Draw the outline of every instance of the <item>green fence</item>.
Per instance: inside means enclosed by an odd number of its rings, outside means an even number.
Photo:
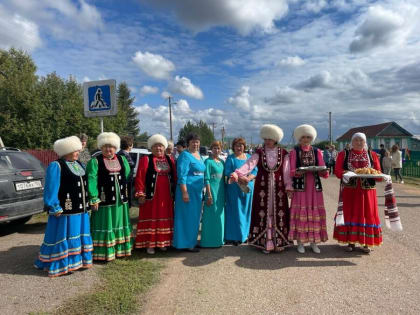
[[[403,176],[414,177],[420,177],[420,161],[407,161],[403,163],[402,174]]]

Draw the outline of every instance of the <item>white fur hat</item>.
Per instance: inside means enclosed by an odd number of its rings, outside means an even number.
[[[166,138],[162,135],[158,134],[155,134],[149,138],[147,142],[149,150],[150,149],[154,146],[152,145],[158,144],[158,143],[163,145],[165,147],[165,151],[168,146],[168,142]]]
[[[105,145],[110,145],[116,148],[116,150],[119,150],[120,148],[120,137],[116,134],[112,132],[104,132],[100,134],[99,134],[97,138],[97,145],[98,149],[100,149]]]
[[[312,126],[307,124],[303,124],[295,128],[294,133],[294,137],[297,143],[298,142],[299,142],[302,136],[309,136],[312,138],[312,142],[314,142],[317,136],[317,132],[315,128]]]
[[[260,130],[260,137],[263,139],[269,139],[279,142],[283,139],[283,130],[279,127],[275,125],[271,124],[266,124],[262,126]]]
[[[58,154],[59,158],[73,152],[78,151],[82,149],[82,144],[80,140],[77,136],[71,136],[69,137],[63,138],[56,141],[55,142],[53,147],[54,151]]]

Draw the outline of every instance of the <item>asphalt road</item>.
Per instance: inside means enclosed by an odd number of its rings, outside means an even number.
[[[319,314],[357,314],[420,314],[420,228],[420,190],[402,185],[395,185],[404,232],[394,233],[384,227],[384,245],[367,255],[358,250],[349,254],[332,239],[333,218],[337,204],[338,182],[334,177],[323,181],[330,241],[320,246],[321,254],[315,254],[307,247],[306,254],[298,254],[294,248],[281,253],[264,254],[245,245],[237,247],[228,246],[218,249],[203,249],[197,254],[171,250],[146,259],[164,260],[168,266],[162,272],[161,282],[148,294],[143,311],[148,314],[311,314],[315,312]],[[93,269],[49,280],[45,272],[34,269],[33,263],[42,241],[45,224],[30,222],[19,229],[0,226],[0,314],[25,314],[56,309],[63,301],[90,289],[99,281]],[[384,198],[379,196],[380,214],[383,220]],[[378,195],[383,195],[383,185],[378,185]],[[93,267],[101,268],[100,264]]]
[[[348,253],[332,239],[333,220],[338,198],[338,180],[334,177],[323,181],[325,201],[330,240],[321,246],[321,254],[314,254],[307,246],[305,254],[298,254],[294,247],[285,252],[266,255],[255,249],[247,246],[225,246],[219,249],[202,249],[200,253],[169,253],[168,266],[163,272],[162,281],[149,294],[144,310],[144,314],[340,314],[420,314],[420,218],[420,191],[401,185],[395,185],[404,232],[392,232],[384,227],[384,244],[367,255],[358,250],[352,253]],[[384,209],[383,187],[381,183],[378,188],[380,214],[383,222]]]

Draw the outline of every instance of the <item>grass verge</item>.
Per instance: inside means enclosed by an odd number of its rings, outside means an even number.
[[[404,183],[418,188],[420,187],[420,178],[412,177],[403,177]]]
[[[98,270],[102,283],[91,292],[79,296],[66,302],[56,310],[55,314],[128,314],[138,312],[141,306],[138,302],[141,295],[146,293],[149,288],[158,281],[160,271],[163,266],[162,262],[148,260],[144,259],[141,254],[134,253],[132,257],[125,259],[118,259],[107,264],[102,268]]]

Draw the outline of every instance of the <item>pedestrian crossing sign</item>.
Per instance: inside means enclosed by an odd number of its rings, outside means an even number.
[[[83,83],[84,95],[84,112],[86,117],[109,116],[116,115],[117,111],[115,91],[116,89],[116,84],[115,80],[102,80],[98,81],[92,81]]]

